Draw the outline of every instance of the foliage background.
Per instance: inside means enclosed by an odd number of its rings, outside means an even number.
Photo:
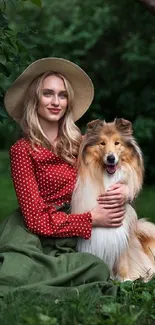
[[[4,93],[11,83],[28,64],[39,58],[44,57],[56,56],[71,59],[85,69],[92,79],[95,86],[95,99],[90,109],[77,124],[84,130],[87,122],[98,117],[109,121],[116,117],[123,117],[132,121],[136,137],[143,151],[144,155],[147,176],[144,181],[148,184],[136,202],[136,210],[141,217],[150,217],[154,222],[154,205],[155,181],[154,158],[153,154],[155,135],[154,107],[155,101],[154,87],[155,57],[155,19],[140,3],[149,0],[121,0],[117,2],[113,0],[62,0],[41,0],[22,0],[0,0],[0,150],[0,219],[12,211],[17,205],[17,203],[10,174],[8,151],[10,146],[19,136],[20,131],[18,125],[8,117],[3,105]],[[97,292],[91,292],[80,297],[77,290],[77,297],[68,300],[66,296],[52,301],[47,297],[20,295],[11,296],[0,302],[0,320],[7,325],[23,324],[36,325],[80,324],[137,325],[155,325],[155,279],[146,284],[139,280],[133,283],[127,282],[120,284],[117,299],[103,296]],[[154,0],[150,0],[153,4]]]
[[[155,64],[155,18],[140,3],[133,0],[121,0],[117,2],[113,0],[95,0],[92,4],[91,0],[65,0],[61,1],[53,0],[43,0],[41,5],[40,0],[10,0],[0,2],[0,95],[1,117],[3,114],[3,123],[0,123],[0,149],[7,149],[19,137],[19,128],[12,120],[5,117],[6,113],[3,106],[3,99],[5,91],[11,83],[27,65],[36,59],[43,57],[57,56],[72,60],[83,68],[92,79],[95,87],[95,98],[92,106],[77,124],[84,130],[87,122],[93,119],[100,118],[109,121],[116,117],[123,117],[132,121],[135,135],[144,154],[146,173],[145,182],[151,184],[155,182],[155,170],[152,155],[155,139],[155,97],[154,86]]]

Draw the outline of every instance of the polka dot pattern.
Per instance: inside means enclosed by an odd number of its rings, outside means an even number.
[[[10,149],[11,169],[12,176],[17,197],[27,228],[34,233],[45,236],[62,237],[66,237],[79,236],[89,240],[91,235],[92,225],[91,213],[75,214],[67,214],[63,212],[57,212],[57,211],[54,205],[60,206],[64,203],[68,203],[71,201],[71,197],[76,179],[77,172],[76,168],[72,166],[49,150],[38,146],[38,151],[34,150],[28,139],[22,138],[15,143]]]

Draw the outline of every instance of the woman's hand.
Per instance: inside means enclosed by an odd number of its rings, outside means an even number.
[[[125,204],[128,200],[129,199],[128,194],[128,189],[127,185],[119,183],[112,185],[106,192],[98,197],[98,205],[91,211],[92,217],[92,222],[93,226],[106,227],[120,227],[122,224],[124,219],[125,209]]]
[[[125,206],[123,205],[119,207],[113,208],[112,207],[107,209],[106,207],[105,209],[103,204],[99,204],[91,211],[92,219],[92,225],[96,227],[119,227],[122,225],[124,217],[125,210]]]
[[[117,183],[109,187],[109,188],[106,192],[98,197],[98,203],[102,205],[106,209],[118,208],[124,205],[129,199],[128,186],[125,184]]]

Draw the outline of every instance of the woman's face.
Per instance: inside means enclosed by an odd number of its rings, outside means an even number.
[[[45,78],[42,84],[39,104],[38,111],[38,116],[42,119],[47,121],[56,122],[60,120],[62,118],[66,111],[68,102],[68,95],[65,87],[64,82],[61,78],[55,75],[52,75]]]

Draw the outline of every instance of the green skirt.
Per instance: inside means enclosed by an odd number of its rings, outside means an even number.
[[[109,270],[102,260],[92,254],[76,252],[77,237],[65,238],[66,239],[39,236],[30,232],[24,224],[22,216],[18,208],[14,213],[1,222],[0,227],[0,297],[17,292],[23,293],[30,292],[57,298],[63,295],[64,293],[68,295],[82,292],[88,289],[99,288],[99,289],[103,295],[111,295],[116,296],[117,288],[110,279]]]

